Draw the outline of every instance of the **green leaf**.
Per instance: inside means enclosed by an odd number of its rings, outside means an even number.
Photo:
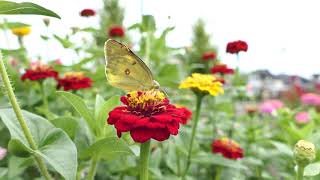
[[[304,176],[315,176],[319,174],[320,174],[320,162],[316,162],[316,163],[309,164],[309,165],[305,167],[304,172]]]
[[[154,17],[151,15],[144,15],[142,18],[142,30],[143,32],[154,31],[156,30],[156,25]]]
[[[227,159],[220,155],[211,154],[207,154],[205,155],[201,155],[196,157],[192,159],[192,162],[200,164],[214,165],[218,165],[220,166],[233,168],[240,169],[247,169],[246,167],[242,165],[239,161],[231,160]]]
[[[59,41],[62,46],[67,49],[68,48],[72,47],[73,45],[73,43],[67,38],[69,37],[63,38],[62,38],[56,35],[53,35],[56,40]]]
[[[276,147],[277,150],[282,153],[288,156],[292,157],[293,155],[293,153],[292,148],[291,148],[286,144],[280,142],[274,141],[270,141],[271,144]]]
[[[118,105],[120,105],[120,96],[114,96],[108,99],[108,100],[103,102],[100,106],[95,108],[97,112],[95,118],[97,122],[96,124],[97,128],[103,128],[100,130],[103,130],[105,126],[107,118],[108,118],[108,114],[112,109]]]
[[[91,157],[96,154],[99,158],[107,160],[111,160],[125,155],[134,155],[134,154],[129,147],[123,140],[116,137],[110,137],[102,139],[101,139],[96,142],[92,145],[86,150],[80,154],[80,158],[86,159]]]
[[[97,29],[90,27],[86,27],[88,28],[84,28],[79,31],[88,32],[94,33],[98,31]]]
[[[32,150],[34,153],[39,155],[62,176],[67,180],[71,180],[75,179],[77,168],[77,152],[76,148],[74,144],[70,139],[65,132],[60,129],[56,128],[45,119],[41,117],[26,111],[22,111],[25,120],[29,128],[33,138],[39,150]],[[15,114],[12,109],[0,109],[0,116],[2,120],[9,130],[11,137],[15,141],[20,141],[19,146],[26,147],[29,149],[31,149],[25,137],[18,121]]]
[[[94,125],[94,120],[92,112],[89,109],[85,103],[82,98],[69,92],[62,91],[58,91],[57,94],[62,96],[67,102],[71,104],[74,108],[86,121],[89,127],[92,132],[95,132]]]
[[[8,179],[17,179],[20,174],[22,174],[25,169],[33,164],[34,161],[33,158],[21,158],[14,156],[10,156],[8,166]]]
[[[49,37],[45,35],[40,35],[41,38],[46,41],[50,38]]]
[[[22,27],[31,26],[29,25],[24,23],[16,22],[6,22],[1,24],[0,25],[0,29],[10,29]]]
[[[104,98],[100,95],[98,94],[96,95],[95,106],[95,111],[94,114],[95,112],[94,116],[96,120],[99,112],[99,109],[104,102]]]
[[[10,152],[19,157],[29,157],[33,151],[32,149],[24,145],[20,140],[16,139],[12,139],[9,141],[8,148],[9,152]]]
[[[0,177],[1,179],[5,179],[6,174],[8,173],[8,168],[2,167],[0,167]]]
[[[17,2],[4,1],[0,1],[0,14],[12,15],[21,14],[25,14],[40,15],[49,16],[61,19],[61,17],[52,11],[36,4],[28,2],[16,3]]]
[[[78,127],[78,122],[75,118],[69,117],[60,117],[52,120],[51,119],[52,124],[56,125],[55,126],[55,127],[60,128],[66,132],[72,140],[75,136],[75,134]]]

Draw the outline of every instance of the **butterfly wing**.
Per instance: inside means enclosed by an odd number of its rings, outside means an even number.
[[[105,43],[105,48],[106,68],[105,70],[107,79],[110,84],[121,89],[129,91],[136,90],[151,89],[153,86],[153,78],[152,74],[150,70],[145,63],[126,46],[114,40],[110,39]]]

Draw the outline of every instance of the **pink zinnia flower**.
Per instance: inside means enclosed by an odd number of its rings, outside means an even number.
[[[261,112],[270,114],[279,109],[283,107],[284,106],[282,102],[279,100],[274,99],[270,100],[267,100],[261,104],[259,109],[260,109]]]
[[[309,122],[310,121],[310,117],[308,112],[299,112],[295,115],[295,119],[298,124],[304,124]]]
[[[301,101],[303,104],[316,106],[320,106],[320,95],[312,93],[305,93],[307,94],[303,94],[301,97]]]
[[[4,159],[7,153],[7,149],[0,147],[0,160]]]

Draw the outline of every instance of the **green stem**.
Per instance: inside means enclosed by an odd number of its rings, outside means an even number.
[[[7,20],[6,19],[2,20],[5,21],[3,23],[4,27],[3,31],[5,38],[5,39],[8,49],[10,49],[10,44],[9,37],[7,31],[9,28],[7,22]]]
[[[192,149],[195,137],[196,132],[199,119],[200,112],[202,101],[203,95],[197,95],[196,108],[195,117],[193,121],[194,125],[193,123],[191,138],[188,151],[187,163],[186,168],[183,174],[183,180],[187,172],[189,169],[191,163]]]
[[[16,115],[23,132],[32,150],[37,151],[37,146],[34,140],[25,120],[23,117],[21,108],[19,106],[11,84],[4,64],[1,52],[0,50],[0,72],[2,80],[10,102],[14,111]],[[52,179],[43,160],[39,155],[35,154],[34,153],[34,157],[36,161],[43,176],[48,180]]]
[[[216,170],[215,180],[220,180],[221,178],[221,167],[217,167]]]
[[[180,159],[180,155],[177,148],[176,149],[176,159],[177,163],[176,161],[177,165],[177,176],[180,176],[181,174],[181,168]]]
[[[296,180],[303,180],[304,168],[303,166],[298,165],[297,173],[296,178]]]
[[[150,146],[150,140],[146,142],[141,144],[140,149],[140,180],[148,180],[148,168],[149,162]]]
[[[150,67],[150,49],[151,51],[150,46],[150,34],[148,30],[146,38],[145,53],[145,63],[148,64],[146,65]]]
[[[99,160],[97,156],[94,156],[91,161],[90,169],[88,175],[87,180],[94,180],[94,178],[95,176],[98,163]]]
[[[43,104],[46,110],[49,110],[48,102],[47,97],[45,92],[45,88],[43,82],[44,81],[40,82],[39,81],[40,89],[42,97]]]
[[[20,47],[20,48],[25,49],[25,47],[23,41],[23,36],[18,36],[18,40]]]

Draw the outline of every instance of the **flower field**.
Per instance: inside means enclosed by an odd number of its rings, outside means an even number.
[[[125,10],[117,0],[103,0],[104,6],[99,10],[87,8],[71,16],[80,16],[84,23],[99,19],[99,28],[89,26],[85,28],[72,27],[66,36],[57,36],[51,23],[52,19],[63,21],[58,14],[49,9],[30,2],[18,3],[7,1],[0,1],[0,15],[5,17],[0,24],[0,30],[5,36],[12,35],[19,48],[4,48],[9,41],[0,40],[0,180],[56,179],[79,180],[129,180],[133,179],[148,180],[265,180],[320,180],[320,80],[317,76],[312,80],[306,80],[296,75],[289,75],[282,79],[263,71],[245,72],[238,66],[233,67],[225,62],[221,55],[221,50],[239,64],[250,50],[250,41],[235,39],[229,42],[223,47],[217,47],[206,27],[206,22],[200,19],[190,26],[192,33],[191,43],[181,47],[170,47],[167,41],[167,35],[175,31],[175,27],[157,28],[157,23],[153,15],[142,15],[141,21],[128,26],[124,24]],[[23,22],[31,16],[51,32],[44,35],[39,35],[46,44],[54,40],[69,53],[75,54],[76,59],[49,59],[45,56],[32,57],[26,46],[26,39],[37,28]],[[19,16],[21,21],[12,21],[8,15]],[[38,51],[54,51],[46,46]],[[277,91],[279,80],[284,87]],[[79,44],[74,37],[81,39]]]

